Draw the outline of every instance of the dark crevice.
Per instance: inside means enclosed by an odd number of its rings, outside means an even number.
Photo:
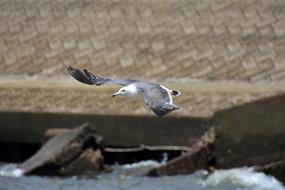
[[[154,160],[159,162],[163,161],[167,161],[181,155],[182,153],[183,152],[178,150],[172,151],[174,150],[169,151],[163,150],[141,150],[143,151],[131,152],[104,152],[105,159],[105,163],[108,164],[112,165],[115,164],[127,164],[134,163],[145,160]]]
[[[19,163],[24,161],[30,157],[40,149],[41,145],[42,144],[34,144],[16,143],[0,143],[0,151],[1,149],[0,158],[0,162],[15,163]]]

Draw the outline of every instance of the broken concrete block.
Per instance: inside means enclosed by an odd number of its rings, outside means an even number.
[[[213,155],[211,155],[211,147],[214,143],[215,139],[215,133],[214,128],[212,128],[202,136],[194,145],[190,147],[190,150],[183,155],[180,156],[157,168],[155,168],[149,171],[147,175],[151,176],[172,175],[183,174],[187,174],[195,172],[197,170],[202,169],[206,169],[208,168],[212,158],[213,158]]]
[[[92,148],[87,148],[89,149],[84,150],[77,158],[70,163],[61,167],[60,170],[60,174],[66,175],[73,174],[79,175],[81,174],[85,174],[90,172],[93,173],[97,173],[104,170],[104,158],[100,149],[93,150]]]
[[[247,166],[263,165],[279,161],[285,159],[285,129],[284,125],[285,121],[285,94],[271,98],[263,99],[233,108],[220,111],[216,113],[213,119],[214,124],[216,127],[216,133],[217,137],[215,143],[216,147],[215,151],[217,156],[217,160],[216,164],[217,168],[227,168]]]
[[[72,172],[78,171],[74,168],[78,165],[80,172],[91,169],[89,168],[97,169],[99,172],[104,166],[104,159],[101,153],[102,145],[102,137],[96,135],[93,127],[87,124],[82,125],[69,131],[60,134],[55,136],[42,146],[42,147],[36,154],[26,161],[18,166],[23,172],[23,174],[27,174],[32,172],[37,169],[43,166],[52,166],[56,171],[52,171],[55,172],[61,171],[63,175],[64,174],[69,175],[73,175],[77,174]],[[84,164],[80,166],[79,163],[86,163]]]

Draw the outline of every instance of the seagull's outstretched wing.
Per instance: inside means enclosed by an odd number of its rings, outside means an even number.
[[[169,92],[158,84],[147,84],[142,87],[141,88],[143,92],[145,100],[145,102],[156,115],[160,117],[176,109],[180,109],[177,106],[172,103],[172,98],[170,92]]]
[[[117,79],[119,80],[107,78],[101,77],[90,72],[85,69],[82,71],[76,68],[69,66],[67,69],[71,76],[77,80],[83,83],[91,85],[95,85],[99,86],[105,84],[111,84],[124,85],[122,86],[128,85],[135,82],[139,82],[138,81],[129,79]]]

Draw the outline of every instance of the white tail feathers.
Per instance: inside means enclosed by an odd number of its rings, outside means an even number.
[[[171,95],[176,96],[182,95],[181,94],[181,92],[177,90],[171,90]]]

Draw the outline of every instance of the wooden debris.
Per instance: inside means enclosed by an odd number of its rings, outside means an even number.
[[[19,165],[19,168],[23,170],[24,174],[30,173],[36,169],[45,166],[53,166],[59,170],[62,174],[71,175],[75,175],[77,171],[89,170],[90,168],[95,169],[99,171],[104,167],[103,161],[104,159],[101,153],[102,145],[102,137],[96,135],[93,127],[87,124],[84,124],[74,129],[55,136],[42,146],[42,148],[33,156],[29,159],[23,163]],[[84,164],[80,166],[80,170],[76,170],[75,167],[80,165],[82,163]]]
[[[212,145],[214,144],[215,138],[215,132],[214,128],[210,128],[210,130],[205,133],[194,145],[190,147],[190,151],[186,152],[185,154],[174,159],[170,161],[166,164],[157,168],[155,168],[149,171],[147,175],[152,176],[171,175],[184,174],[188,174],[200,169],[207,169],[209,166],[209,161],[214,157],[211,154]]]

